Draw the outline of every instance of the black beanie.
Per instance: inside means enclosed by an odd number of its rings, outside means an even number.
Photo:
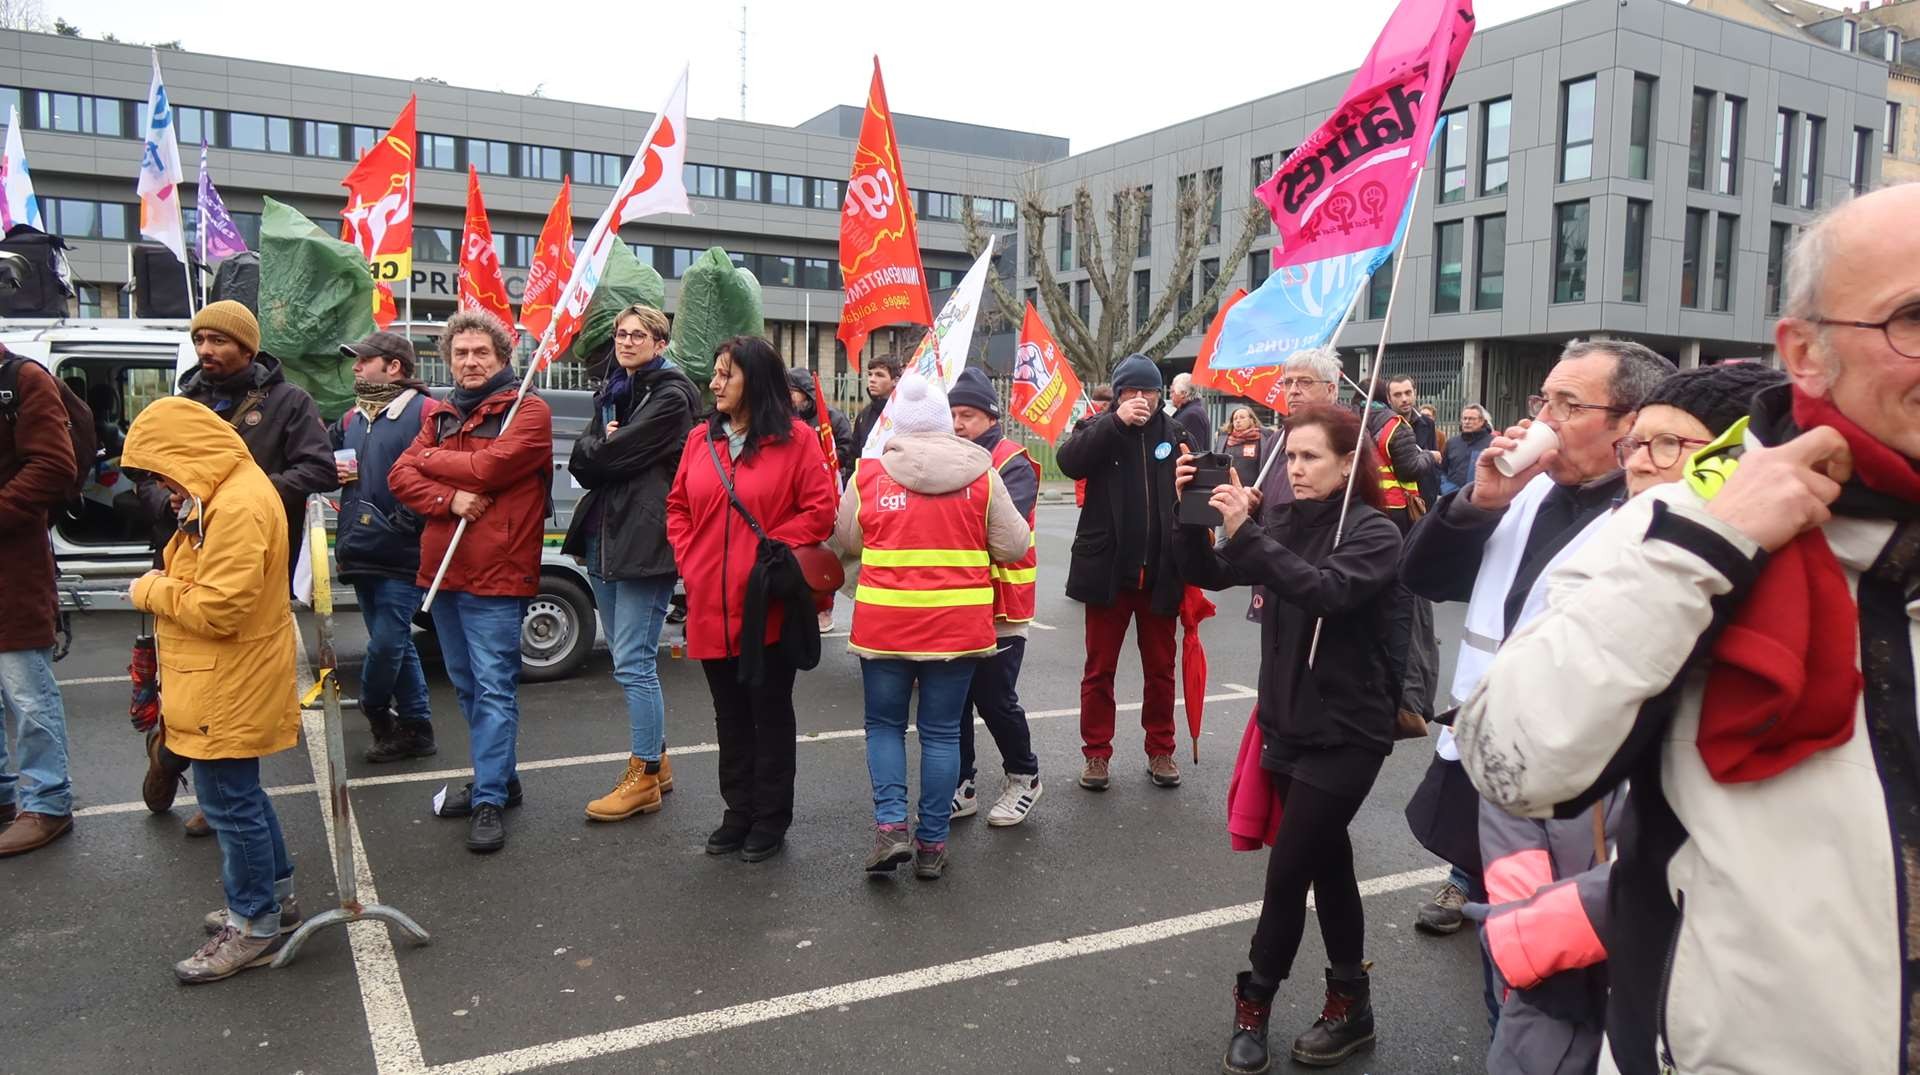
[[[1159,367],[1144,355],[1136,353],[1126,357],[1115,367],[1111,380],[1112,388],[1116,394],[1125,389],[1135,389],[1159,392],[1163,390],[1164,384]]]
[[[1642,407],[1659,404],[1675,407],[1698,419],[1717,437],[1738,420],[1748,415],[1754,398],[1761,390],[1787,382],[1785,373],[1754,362],[1736,362],[1682,370],[1660,383],[1642,403]]]
[[[963,369],[952,388],[947,391],[949,407],[967,406],[980,411],[997,420],[1001,417],[998,397],[985,373],[978,368],[969,366]]]

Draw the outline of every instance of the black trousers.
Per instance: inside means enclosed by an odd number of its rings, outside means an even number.
[[[1331,964],[1359,963],[1364,955],[1364,915],[1354,870],[1352,849],[1347,830],[1365,796],[1339,796],[1277,774],[1273,778],[1283,803],[1281,825],[1269,859],[1262,910],[1248,956],[1254,973],[1271,982],[1288,978],[1304,931],[1307,895],[1311,887],[1324,944]]]
[[[756,688],[738,683],[738,658],[701,661],[714,703],[718,752],[718,778],[725,807],[724,823],[775,834],[784,834],[792,823],[796,766],[796,721],[792,695],[797,671],[776,645],[765,650],[763,682]]]
[[[960,780],[973,779],[976,774],[976,763],[974,717],[976,712],[984,722],[1002,756],[1004,771],[1010,774],[1037,775],[1039,766],[1031,747],[1030,732],[1025,712],[1018,698],[1017,687],[1027,639],[1016,636],[999,639],[996,655],[978,662],[972,680],[961,730],[960,745]]]

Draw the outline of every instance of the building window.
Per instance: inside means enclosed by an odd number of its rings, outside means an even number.
[[[817,178],[810,180],[812,193],[812,206],[817,209],[829,209],[837,211],[843,207],[845,199],[844,182],[838,180]]]
[[[1476,282],[1474,305],[1475,310],[1498,310],[1504,305],[1505,214],[1481,217],[1476,222],[1475,256]]]
[[[1842,51],[1851,52],[1856,51],[1858,27],[1854,20],[1842,20],[1840,47]]]
[[[1562,139],[1562,155],[1560,179],[1563,183],[1591,178],[1595,121],[1594,111],[1596,79],[1591,77],[1567,83],[1562,86],[1560,127]]]
[[[1583,302],[1586,298],[1586,275],[1589,239],[1589,204],[1586,200],[1555,205],[1554,260],[1555,264],[1554,303]]]
[[[1644,303],[1644,280],[1650,209],[1650,202],[1629,199],[1626,204],[1623,256],[1622,302]]]
[[[1274,156],[1269,154],[1252,159],[1250,191],[1255,191],[1272,176],[1274,168]],[[1250,200],[1248,212],[1257,213],[1256,228],[1256,235],[1263,236],[1271,233],[1272,226],[1271,215],[1256,196]]]
[[[417,260],[438,263],[458,263],[458,251],[457,240],[453,229],[441,227],[423,227],[417,226],[413,229],[414,255]]]
[[[49,233],[70,239],[128,240],[136,230],[134,225],[138,208],[133,204],[66,198],[42,198],[41,204]]]
[[[375,128],[366,126],[352,126],[351,131],[351,159],[356,161],[372,148],[380,140],[381,132]]]
[[[1468,129],[1467,110],[1457,109],[1443,114],[1439,117],[1441,166],[1439,179],[1438,200],[1443,204],[1463,201],[1467,194]]]
[[[1222,168],[1212,168],[1205,171],[1203,191],[1211,204],[1208,228],[1205,242],[1207,246],[1219,243],[1221,238],[1223,218],[1223,183]]]
[[[1730,96],[1722,98],[1719,113],[1720,126],[1718,144],[1717,190],[1723,194],[1736,194],[1740,161],[1741,133],[1744,116],[1744,101]]]
[[[419,166],[423,168],[446,170],[458,170],[455,141],[452,136],[435,134],[420,134],[417,139],[419,150]]]
[[[1144,328],[1151,309],[1151,270],[1141,269],[1133,272],[1133,324],[1136,331]]]
[[[1857,196],[1866,193],[1871,180],[1871,155],[1872,131],[1867,128],[1855,128],[1850,165],[1850,184],[1853,194]]]
[[[339,124],[308,120],[300,123],[300,152],[306,156],[338,159],[342,157],[343,145],[342,130]]]
[[[1782,287],[1784,260],[1791,234],[1791,225],[1775,222],[1770,227],[1766,282],[1765,312],[1769,316],[1777,316],[1781,309]]]
[[[825,259],[803,258],[800,263],[800,287],[818,290],[829,290],[841,286],[837,261]]]
[[[1269,250],[1256,250],[1249,255],[1248,264],[1249,291],[1257,290],[1271,276],[1273,252]]]
[[[1390,305],[1392,289],[1392,272],[1389,266],[1384,264],[1370,276],[1367,289],[1367,320],[1385,319]]]
[[[939,221],[956,221],[960,219],[960,197],[955,194],[923,190],[915,193],[919,204],[918,211],[921,218]]]
[[[512,175],[511,148],[508,142],[468,138],[466,142],[468,161],[481,174]]]
[[[504,248],[501,252],[501,264],[507,267],[525,268],[531,265],[537,247],[538,237],[530,234],[516,233],[501,233],[495,237],[504,240]]]
[[[1683,241],[1680,305],[1684,308],[1700,309],[1701,260],[1706,238],[1707,211],[1700,209],[1688,209],[1686,213]]]
[[[34,95],[37,111],[37,125],[40,129],[114,137],[134,137],[128,126],[127,102],[117,99],[37,90]],[[145,134],[144,114],[140,118],[140,134]],[[144,113],[144,104],[138,108]]]
[[[1200,271],[1199,290],[1202,297],[1209,295],[1219,279],[1220,271],[1220,261],[1217,257],[1200,261]],[[1204,319],[1209,324],[1218,313],[1218,300],[1208,302]]]
[[[1900,57],[1902,37],[1898,30],[1887,29],[1883,33],[1882,41],[1883,47],[1882,59],[1890,63],[1898,62]]]
[[[1789,205],[1790,189],[1790,167],[1792,159],[1794,132],[1797,120],[1797,112],[1782,109],[1777,112],[1773,164],[1773,200],[1776,204]]]
[[[240,112],[228,112],[227,117],[228,136],[225,144],[232,149],[280,153],[291,153],[291,124],[288,119]]]
[[[1712,91],[1696,89],[1693,94],[1689,133],[1688,186],[1693,189],[1707,190],[1708,153],[1711,136],[1712,107],[1714,95]]]
[[[1798,189],[1799,207],[1807,209],[1816,209],[1819,199],[1819,175],[1822,164],[1822,147],[1824,131],[1824,119],[1809,115],[1806,119],[1805,137],[1802,142],[1799,162]]]
[[[1632,107],[1628,153],[1628,178],[1644,180],[1650,178],[1654,124],[1654,90],[1656,78],[1643,74],[1635,74],[1632,91]]]
[[[176,106],[174,112],[180,143],[184,146],[201,144],[218,145],[215,135],[216,124],[213,111],[207,109],[181,106]]]
[[[754,170],[740,169],[729,169],[730,179],[725,189],[725,196],[732,200],[749,201],[760,201],[760,173]]]
[[[118,290],[110,287],[82,285],[77,288],[79,315],[82,319],[115,318],[120,316]]]
[[[1147,256],[1151,254],[1153,190],[1151,185],[1140,186],[1140,217],[1137,256]]]
[[[1070,270],[1073,266],[1074,251],[1073,246],[1073,218],[1074,206],[1061,207],[1058,217],[1058,253],[1057,268],[1062,271]]]
[[[1074,283],[1074,302],[1076,315],[1083,324],[1090,323],[1090,288],[1088,280],[1079,280]]]
[[[1898,157],[1899,142],[1900,105],[1893,101],[1886,101],[1883,150],[1885,155],[1892,157]]]
[[[1191,268],[1186,277],[1179,286],[1179,291],[1176,306],[1176,318],[1184,318],[1193,308],[1194,275]]]
[[[694,164],[689,163],[683,166],[683,178],[684,184],[691,195],[713,198],[722,197],[721,169],[715,166]]]
[[[1724,312],[1730,309],[1734,248],[1739,219],[1736,215],[1720,214],[1717,219],[1717,232],[1714,253],[1712,287],[1712,308],[1716,311]]]
[[[1434,274],[1434,313],[1458,313],[1461,309],[1461,291],[1463,271],[1463,242],[1464,222],[1456,220],[1437,224],[1435,230]]]
[[[804,206],[807,200],[807,179],[803,177],[783,174],[770,174],[768,178],[768,200],[775,205]]]
[[[563,151],[557,148],[522,144],[519,148],[520,162],[520,175],[526,178],[558,182],[565,176]]]
[[[1483,153],[1480,186],[1482,196],[1507,193],[1508,184],[1511,131],[1511,99],[1502,99],[1487,103],[1483,111]]]

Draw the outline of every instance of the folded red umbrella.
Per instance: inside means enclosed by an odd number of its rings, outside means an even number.
[[[141,633],[134,641],[128,671],[132,687],[129,715],[135,730],[142,733],[149,732],[156,726],[160,716],[159,689],[157,670],[157,653],[154,636]]]
[[[1184,591],[1179,616],[1183,633],[1181,659],[1183,690],[1189,730],[1192,739],[1194,762],[1198,762],[1198,741],[1204,717],[1207,676],[1207,658],[1199,630],[1200,622],[1216,614],[1217,607],[1198,587],[1188,586]]]

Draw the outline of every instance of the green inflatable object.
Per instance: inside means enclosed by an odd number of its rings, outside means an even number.
[[[718,344],[735,335],[765,335],[760,284],[750,271],[734,265],[724,248],[712,247],[700,255],[684,274],[678,304],[674,313],[668,357],[705,392],[714,368],[713,353]]]
[[[334,239],[296,210],[269,197],[264,199],[260,236],[261,246],[258,316],[263,349],[281,361],[286,378],[313,396],[324,419],[332,423],[351,406],[353,399],[352,365],[341,356],[339,346],[362,337],[373,330],[372,301],[374,287],[364,256],[350,244]]]
[[[585,363],[602,352],[611,340],[619,313],[635,303],[665,310],[665,284],[659,273],[652,267],[641,263],[623,241],[610,250],[602,277],[590,301],[579,330],[571,346],[571,355]]]

